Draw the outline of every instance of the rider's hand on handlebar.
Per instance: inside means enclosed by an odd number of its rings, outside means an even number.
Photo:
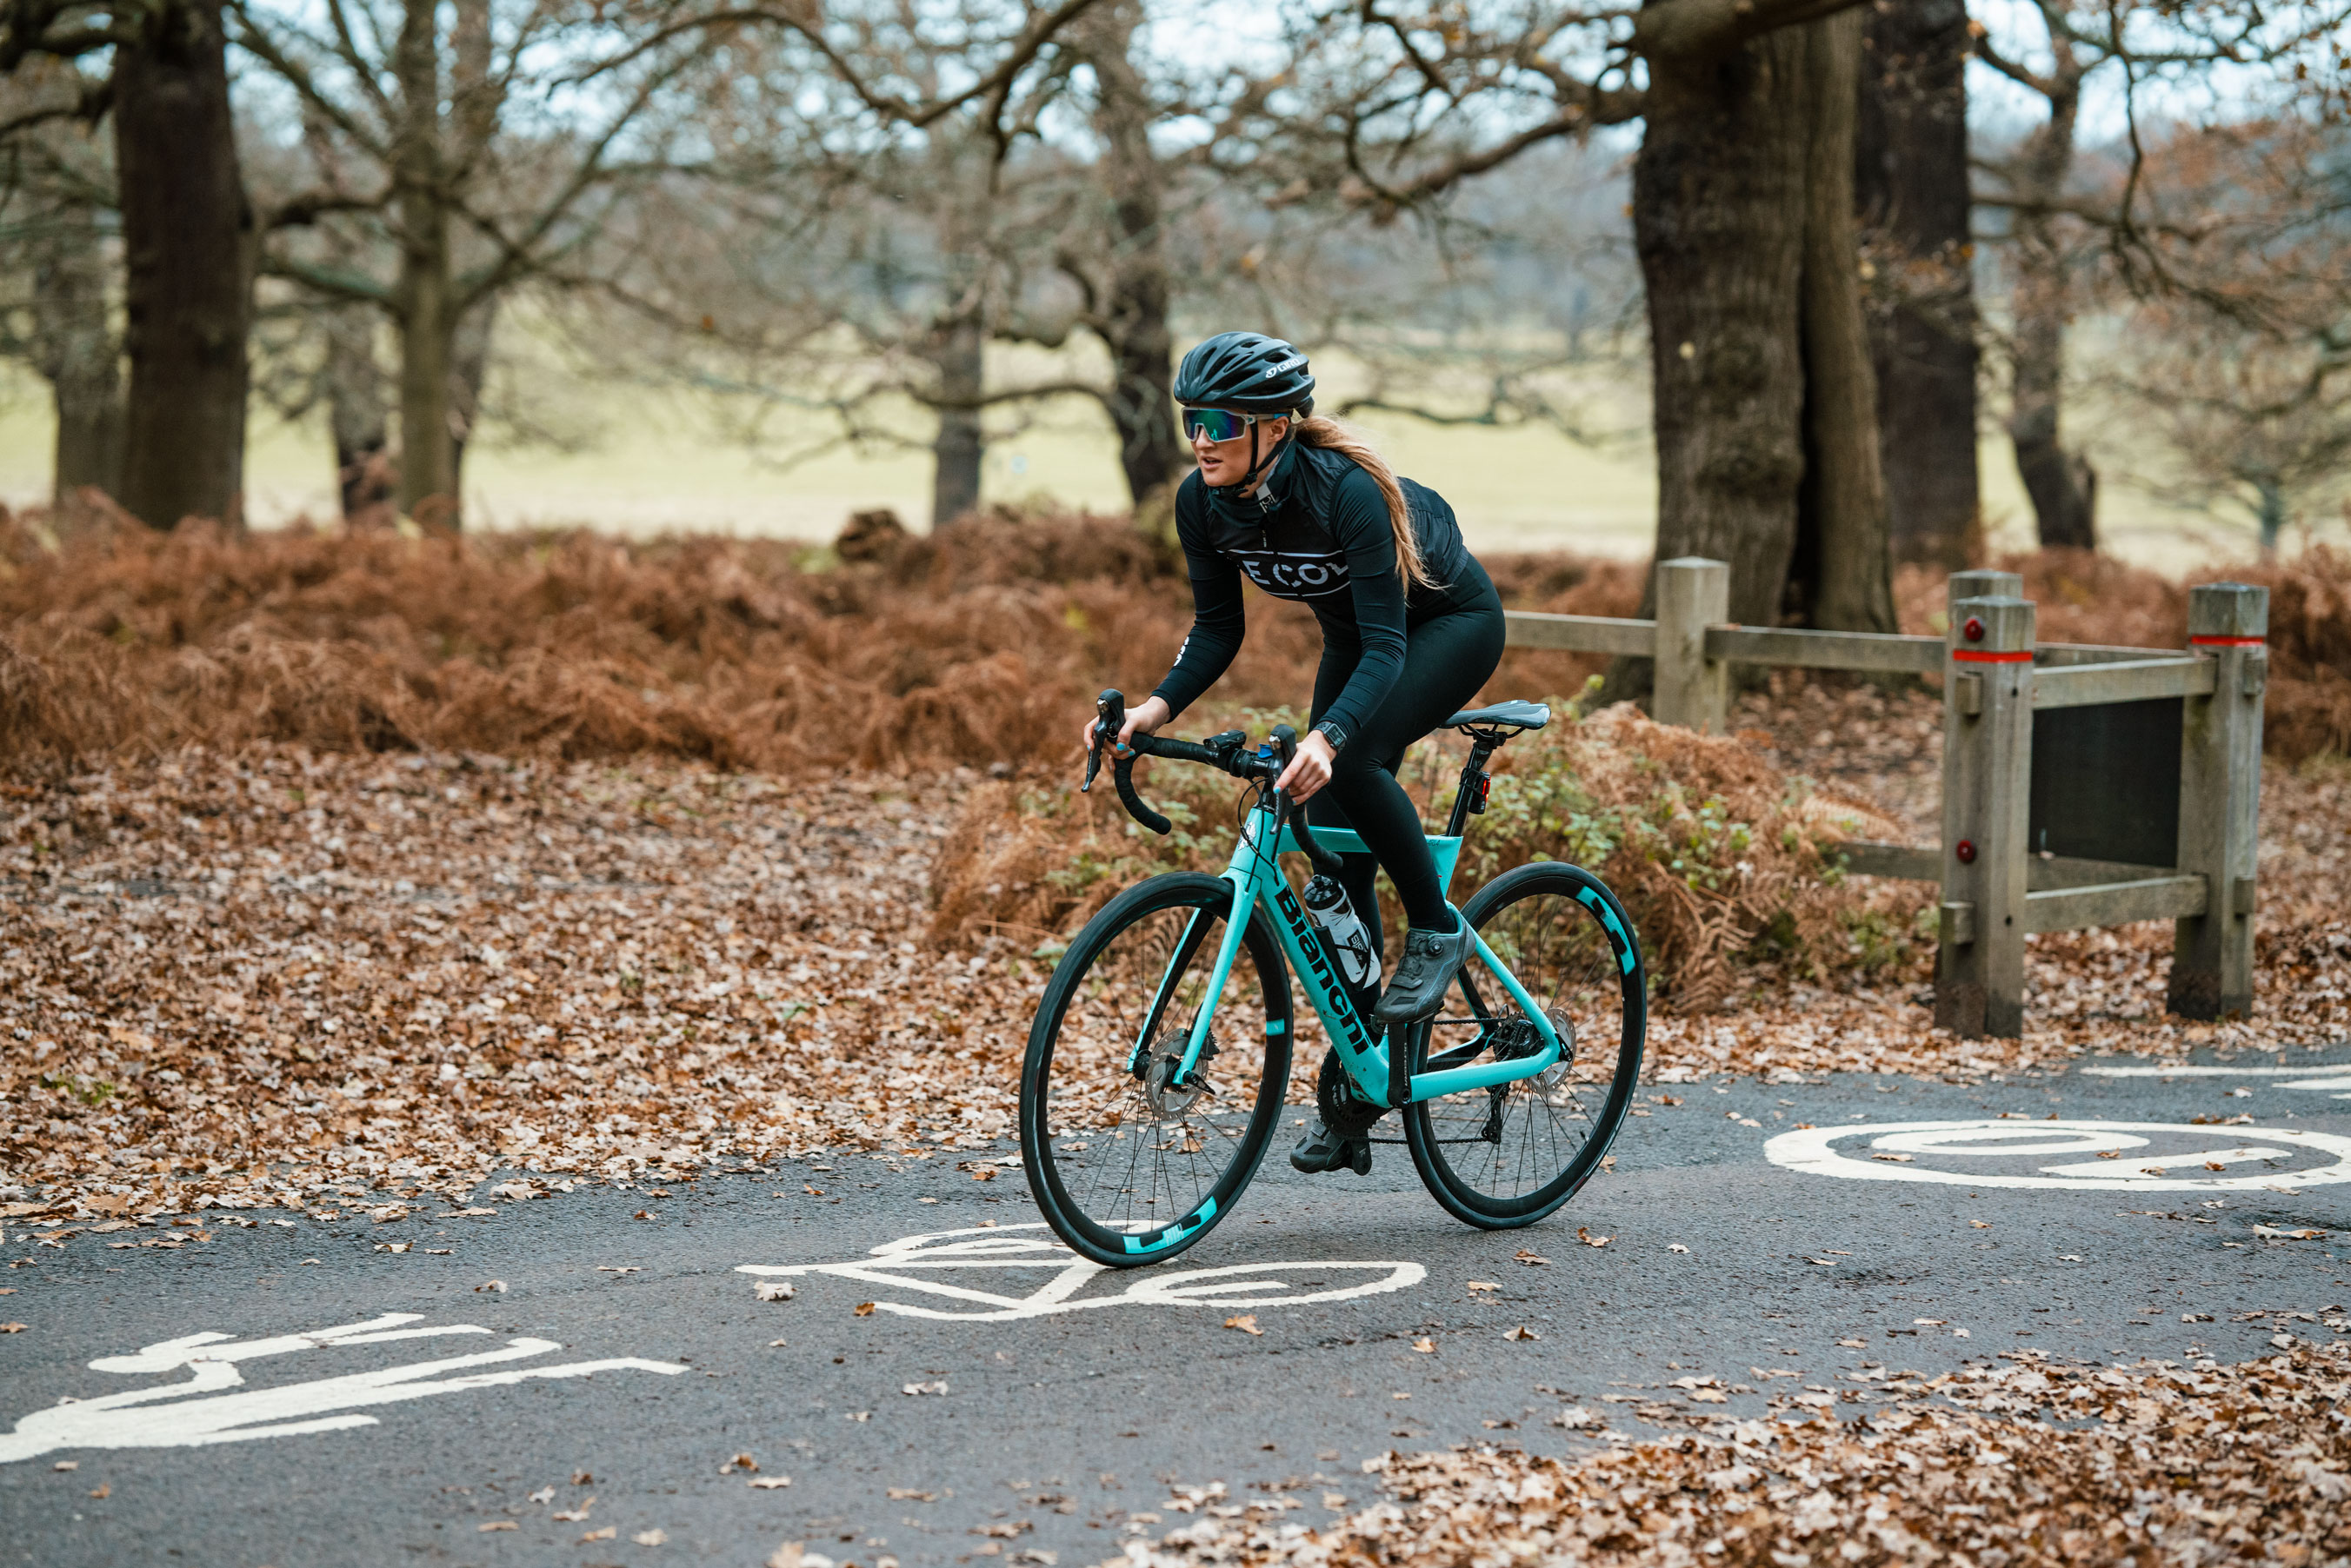
[[[1331,780],[1335,753],[1328,737],[1320,731],[1311,732],[1300,743],[1293,759],[1277,781],[1277,787],[1286,792],[1292,802],[1302,803],[1322,790]]]
[[[1134,733],[1154,734],[1169,721],[1172,715],[1165,701],[1155,695],[1128,710],[1124,723],[1116,738],[1119,749],[1128,748]],[[1081,732],[1081,747],[1091,751],[1093,744],[1093,733],[1098,720],[1089,718]]]

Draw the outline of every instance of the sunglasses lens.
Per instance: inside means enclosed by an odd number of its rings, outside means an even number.
[[[1248,424],[1240,415],[1222,410],[1184,410],[1184,425],[1187,436],[1204,432],[1211,441],[1221,441],[1233,439],[1246,430]]]

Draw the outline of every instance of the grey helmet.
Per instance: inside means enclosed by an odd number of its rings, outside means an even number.
[[[1255,332],[1228,331],[1205,339],[1184,357],[1173,388],[1176,402],[1187,407],[1224,409],[1267,416],[1311,413],[1315,384],[1304,353],[1287,341]]]

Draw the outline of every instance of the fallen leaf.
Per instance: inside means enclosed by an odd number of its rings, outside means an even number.
[[[1677,1243],[1669,1245],[1669,1251],[1675,1253],[1687,1253],[1690,1251],[1686,1245]]]
[[[457,1217],[492,1217],[497,1212],[494,1207],[465,1207],[440,1216],[444,1219]]]
[[[1239,1331],[1254,1336],[1262,1336],[1263,1331],[1259,1327],[1254,1314],[1242,1314],[1229,1317],[1224,1321],[1223,1327]]]
[[[787,1346],[787,1340],[780,1338],[768,1342],[768,1347],[776,1348]]]
[[[656,1546],[665,1543],[668,1538],[663,1530],[656,1528],[632,1534],[632,1539],[634,1543],[648,1546]]]
[[[402,1241],[392,1243],[375,1243],[374,1251],[394,1253],[405,1253],[411,1251],[413,1245],[413,1241]]]
[[[875,1303],[866,1302],[856,1304],[853,1308],[853,1315],[860,1317],[864,1317],[872,1315],[875,1309]]]
[[[825,1197],[825,1192],[810,1185],[804,1184],[803,1192],[810,1196],[819,1197]]]
[[[1503,1337],[1510,1341],[1520,1341],[1539,1340],[1541,1336],[1538,1332],[1525,1325],[1517,1325],[1505,1332]]]
[[[657,1219],[657,1215],[650,1210],[641,1208],[632,1214],[632,1218],[640,1220],[653,1220]]]
[[[1874,1160],[1893,1163],[1914,1163],[1914,1157],[1907,1153],[1886,1152],[1874,1152],[1868,1157]]]
[[[1585,1245],[1595,1248],[1604,1247],[1614,1239],[1610,1236],[1593,1236],[1586,1228],[1579,1227],[1577,1233],[1577,1239]]]
[[[885,1489],[890,1501],[914,1501],[925,1502],[936,1501],[937,1493],[908,1488],[893,1488]]]
[[[492,1195],[513,1201],[529,1200],[541,1195],[527,1182],[518,1180],[511,1180],[492,1189]]]
[[[26,1332],[28,1325],[21,1322],[0,1323],[0,1334],[12,1334]]]
[[[79,1467],[79,1461],[66,1460],[53,1462],[52,1468],[53,1471],[61,1472],[69,1472],[77,1470]]]
[[[788,1487],[793,1483],[789,1476],[764,1476],[748,1481],[749,1488],[756,1490],[777,1490]]]
[[[1971,1220],[1968,1222],[1971,1228],[1980,1229],[1987,1229],[1991,1228],[1991,1223],[1985,1221]]]
[[[579,1543],[584,1544],[591,1542],[614,1539],[617,1534],[617,1528],[613,1526],[608,1526],[585,1533],[579,1540]]]
[[[570,1511],[559,1511],[553,1513],[551,1518],[559,1521],[574,1522],[586,1521],[597,1498],[591,1495],[583,1499]]]
[[[475,1293],[505,1293],[508,1288],[504,1281],[493,1279],[473,1288]]]
[[[1914,1319],[1914,1324],[1923,1326],[1944,1326],[1948,1320],[1933,1319],[1921,1317]]]
[[[102,1500],[110,1496],[110,1483],[103,1483],[90,1490],[88,1495],[93,1499]]]
[[[1501,1287],[1496,1282],[1471,1281],[1467,1282],[1466,1289],[1471,1292],[1496,1292]]]
[[[1425,1354],[1434,1354],[1437,1346],[1433,1339],[1428,1337],[1421,1337],[1414,1341],[1412,1347],[1415,1351]]]
[[[610,1272],[618,1275],[625,1275],[642,1272],[639,1266],[597,1266],[597,1272]]]
[[[488,1532],[516,1531],[519,1526],[513,1521],[496,1521],[483,1523],[477,1526],[477,1532],[485,1533]]]
[[[908,1383],[902,1386],[902,1394],[908,1396],[934,1395],[944,1396],[949,1393],[949,1386],[945,1380],[932,1382]]]
[[[1840,1345],[1852,1348],[1862,1349],[1868,1348],[1867,1341],[1856,1338],[1843,1338],[1835,1342]]]
[[[1524,1266],[1544,1266],[1549,1264],[1552,1261],[1526,1249],[1520,1249],[1515,1254],[1515,1261]]]
[[[555,1490],[551,1485],[528,1494],[527,1501],[536,1504],[544,1504],[551,1501],[556,1494]]]
[[[1580,1429],[1602,1424],[1602,1418],[1596,1416],[1586,1407],[1577,1406],[1565,1407],[1552,1418],[1552,1425],[1573,1430]]]
[[[2253,1233],[2260,1238],[2273,1240],[2304,1240],[2321,1239],[2329,1233],[2325,1230],[2307,1228],[2286,1230],[2256,1223],[2253,1227]]]
[[[737,1469],[753,1472],[758,1472],[759,1467],[754,1457],[747,1452],[738,1452],[722,1467],[722,1472],[728,1469]]]

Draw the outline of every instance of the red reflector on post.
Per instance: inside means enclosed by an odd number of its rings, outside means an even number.
[[[2191,646],[2201,647],[2257,647],[2265,646],[2265,639],[2261,637],[2248,637],[2207,635],[2190,637],[2189,641]]]
[[[2031,663],[2034,656],[2030,650],[1997,651],[1969,649],[1953,649],[1951,656],[1955,661],[1972,663]]]

